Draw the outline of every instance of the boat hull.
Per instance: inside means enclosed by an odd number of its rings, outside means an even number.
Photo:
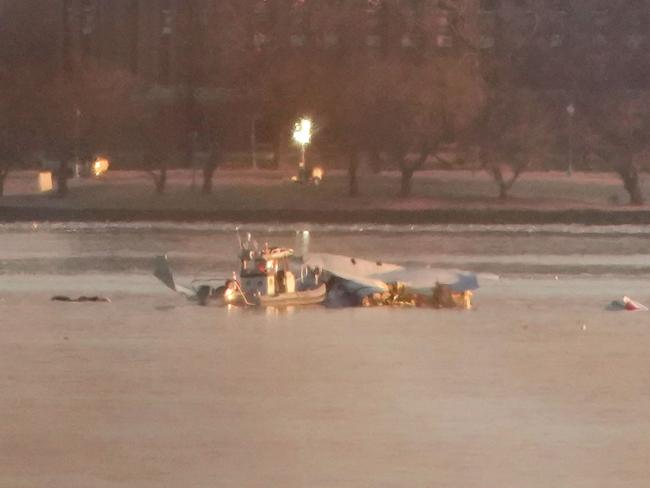
[[[269,296],[265,295],[257,297],[257,301],[260,306],[283,306],[306,305],[319,304],[323,302],[327,295],[327,291],[325,283],[313,289],[288,293],[284,293],[274,296]]]

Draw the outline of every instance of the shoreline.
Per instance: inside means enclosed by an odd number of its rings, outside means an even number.
[[[589,209],[538,210],[508,208],[504,209],[452,209],[448,208],[419,210],[302,210],[298,209],[222,210],[203,211],[199,210],[112,209],[28,207],[0,206],[0,223],[35,222],[133,222],[140,221],[203,222],[292,223],[305,222],[322,224],[372,223],[377,224],[526,224],[554,224],[609,225],[650,225],[650,210],[611,210]]]

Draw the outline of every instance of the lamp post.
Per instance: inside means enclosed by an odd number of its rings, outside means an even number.
[[[258,167],[257,154],[257,128],[256,124],[259,118],[259,115],[255,114],[251,118],[251,130],[250,134],[251,134],[250,140],[251,148],[251,156],[252,168],[257,171]]]
[[[571,102],[566,108],[567,113],[569,117],[568,121],[569,141],[569,161],[567,169],[567,175],[571,177],[573,170],[574,155],[573,150],[573,119],[576,110],[574,105]]]
[[[312,121],[308,118],[302,118],[294,124],[293,138],[294,142],[300,146],[301,150],[301,159],[299,163],[298,175],[299,181],[303,183],[307,181],[306,154],[306,146],[310,143],[312,135]]]
[[[73,154],[73,167],[75,176],[79,176],[81,166],[80,155],[81,124],[81,119],[82,113],[79,107],[75,105],[74,110],[74,120],[73,137],[74,141]]]

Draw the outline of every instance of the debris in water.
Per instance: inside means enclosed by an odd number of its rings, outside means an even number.
[[[111,301],[108,297],[94,296],[81,296],[77,298],[72,298],[68,296],[57,295],[51,298],[52,301],[71,302],[94,302],[111,303]]]
[[[607,309],[610,310],[641,311],[648,311],[648,307],[640,303],[633,300],[626,296],[624,296],[621,300],[617,300],[613,301],[608,305]]]

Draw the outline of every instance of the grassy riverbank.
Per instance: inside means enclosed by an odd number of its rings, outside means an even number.
[[[278,171],[220,171],[215,175],[213,194],[205,195],[200,192],[200,174],[193,180],[191,171],[170,171],[167,191],[162,195],[155,194],[150,176],[142,172],[113,171],[101,179],[71,179],[70,193],[66,199],[54,199],[50,194],[37,192],[35,172],[14,172],[7,181],[5,196],[0,201],[0,213],[3,220],[175,220],[312,221],[318,222],[367,221],[394,223],[451,222],[481,222],[536,223],[540,222],[625,223],[650,223],[650,210],[646,207],[630,207],[626,205],[627,197],[616,175],[601,173],[578,173],[571,176],[561,173],[528,173],[513,187],[510,200],[502,201],[496,198],[496,187],[489,176],[481,172],[435,171],[418,173],[414,179],[412,197],[398,198],[399,173],[363,174],[359,196],[351,199],[347,194],[347,180],[344,171],[327,174],[322,186],[316,187],[291,183],[289,173]],[[649,199],[650,176],[645,174],[643,184]]]

